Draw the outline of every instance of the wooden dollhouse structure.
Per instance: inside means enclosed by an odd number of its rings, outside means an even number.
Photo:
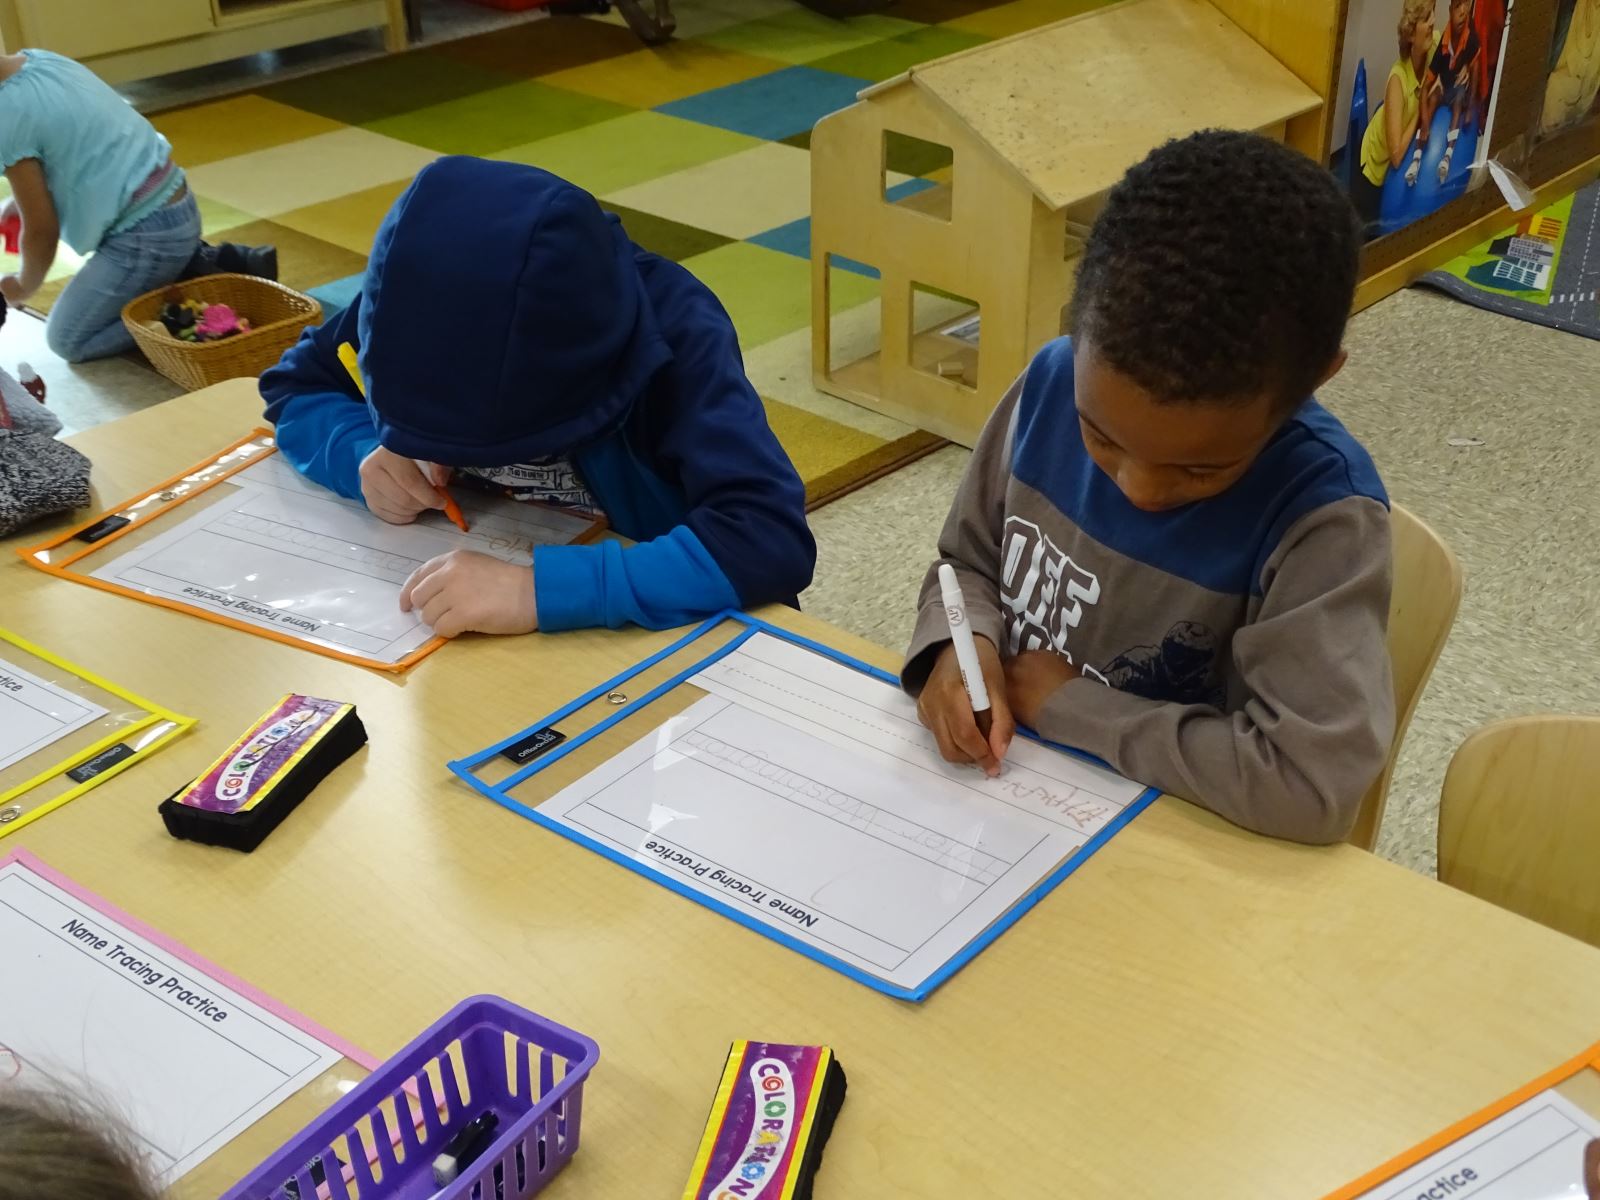
[[[1256,130],[1317,155],[1324,153],[1324,98],[1332,81],[1332,44],[1323,25],[1337,20],[1337,6],[1314,0],[1130,0],[920,66],[860,93],[859,102],[820,121],[812,135],[813,374],[817,388],[970,446],[997,402],[1039,347],[1060,332],[1082,237],[1108,191],[1130,165],[1170,138],[1210,126]],[[866,266],[879,272],[881,292],[877,336],[836,337],[829,290],[833,272]],[[1291,62],[1298,42],[1315,46],[1299,76],[1256,39],[1265,36]],[[948,164],[904,172],[934,183],[892,183],[901,164]]]

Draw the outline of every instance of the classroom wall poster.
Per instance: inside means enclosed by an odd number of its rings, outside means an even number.
[[[1600,0],[1557,0],[1557,11],[1538,136],[1546,137],[1581,123],[1596,112],[1600,88]]]
[[[1480,166],[1492,132],[1504,42],[1514,0],[1350,0],[1334,121],[1331,165],[1361,215],[1368,238],[1390,234],[1426,216],[1481,183]]]

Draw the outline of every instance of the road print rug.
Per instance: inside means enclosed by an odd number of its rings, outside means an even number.
[[[1600,183],[1594,183],[1541,209],[1522,214],[1518,222],[1440,268],[1422,275],[1415,284],[1441,290],[1464,302],[1519,319],[1600,340]]]

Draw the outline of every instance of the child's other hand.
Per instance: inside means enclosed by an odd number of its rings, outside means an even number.
[[[362,496],[369,510],[387,522],[397,524],[411,523],[425,510],[443,508],[443,498],[414,460],[400,456],[380,446],[368,454],[359,467]]]
[[[1015,727],[1006,697],[1006,679],[996,646],[984,636],[976,636],[975,642],[991,705],[991,728],[987,740],[978,728],[952,644],[947,644],[938,656],[918,700],[918,717],[935,736],[942,756],[949,762],[974,764],[991,776],[999,775],[1000,765],[1014,735]]]
[[[1038,718],[1050,696],[1066,683],[1079,677],[1081,672],[1062,655],[1050,650],[1027,650],[1005,663],[1005,691],[1012,711],[1016,718],[1031,728],[1037,728]]]
[[[0,205],[0,223],[6,223],[20,216],[20,210],[14,197],[7,197]]]
[[[31,293],[24,286],[19,276],[15,274],[8,274],[0,278],[0,296],[13,307],[20,307]]]
[[[437,635],[449,638],[468,631],[492,634],[520,634],[537,630],[537,614],[532,566],[512,564],[475,551],[455,550],[424,563],[408,579],[399,598],[402,612],[415,611]]]

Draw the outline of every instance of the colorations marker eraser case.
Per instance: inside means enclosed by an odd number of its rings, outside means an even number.
[[[257,847],[331,771],[367,742],[367,735],[353,704],[289,693],[260,718],[198,778],[161,803],[158,810],[172,836],[249,852]]]
[[[814,1178],[846,1090],[846,1076],[829,1047],[737,1041],[732,1044],[682,1200],[716,1200],[728,1196],[760,1196],[783,1200],[811,1200]]]

